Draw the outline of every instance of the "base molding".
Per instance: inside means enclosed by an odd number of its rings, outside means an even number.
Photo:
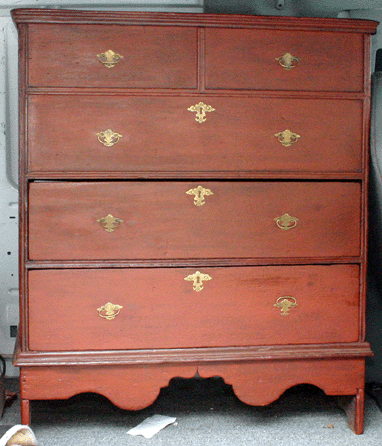
[[[356,358],[373,356],[369,343],[324,344],[316,345],[284,345],[210,348],[168,349],[133,350],[123,351],[81,351],[47,352],[21,351],[17,344],[14,356],[14,365],[19,367],[34,366],[112,365],[165,364],[206,363],[210,362],[251,361],[286,360],[313,359]]]

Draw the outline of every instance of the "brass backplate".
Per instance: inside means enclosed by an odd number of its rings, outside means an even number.
[[[206,189],[200,185],[198,187],[191,189],[186,192],[187,193],[185,194],[194,195],[194,204],[197,206],[201,206],[205,204],[205,200],[204,197],[206,196],[213,195],[213,193],[210,189]]]
[[[99,60],[104,66],[108,68],[112,68],[123,59],[122,55],[118,54],[111,50],[109,50],[105,52],[97,55],[97,56]]]
[[[207,118],[206,116],[206,112],[212,112],[216,110],[209,105],[204,104],[203,102],[199,102],[199,103],[195,105],[188,108],[187,110],[192,112],[196,112],[196,115],[195,120],[200,123],[201,123],[205,122]]]
[[[117,228],[118,228],[120,224],[124,221],[118,218],[117,218],[110,214],[106,215],[108,216],[98,219],[97,221],[105,230],[107,232],[112,232]]]
[[[114,132],[110,129],[108,129],[95,134],[98,138],[98,141],[107,147],[110,147],[119,142],[120,138],[122,138],[122,135],[118,133]]]
[[[203,281],[207,281],[212,279],[210,275],[196,271],[194,274],[187,276],[184,280],[193,282],[193,287],[194,291],[199,292],[203,290],[204,286]]]

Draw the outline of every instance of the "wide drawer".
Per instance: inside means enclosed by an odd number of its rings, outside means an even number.
[[[29,258],[33,260],[137,259],[228,258],[257,257],[331,257],[360,255],[360,184],[355,182],[297,182],[293,181],[275,182],[159,182],[153,181],[133,182],[38,182],[30,184],[29,197]]]
[[[35,25],[31,24],[29,28],[28,43],[28,81],[29,86],[84,87],[164,88],[196,88],[197,76],[197,30],[191,27],[141,26],[68,25],[54,24]]]
[[[363,34],[294,31],[294,32],[278,30],[212,29],[206,29],[206,88],[211,89],[232,89],[330,91],[362,91],[364,87],[363,71],[364,67],[363,53],[364,49]]]
[[[221,172],[262,172],[266,171],[303,172],[360,172],[362,168],[362,127],[363,105],[361,100],[332,100],[280,98],[136,96],[117,96],[31,95],[28,100],[28,170],[35,172],[163,172],[181,176],[183,172],[213,172],[221,178]],[[205,111],[204,122],[197,121],[200,103],[211,106],[213,110]],[[195,105],[197,110],[190,110]]]
[[[300,266],[209,268],[200,267],[200,273],[210,276],[209,280],[204,279],[201,291],[195,291],[195,285],[189,277],[197,273],[196,269],[173,268],[112,270],[36,270],[29,272],[29,308],[28,312],[29,330],[29,349],[34,350],[102,350],[199,347],[352,342],[358,342],[359,312],[359,268],[354,265],[338,265],[334,266]]]

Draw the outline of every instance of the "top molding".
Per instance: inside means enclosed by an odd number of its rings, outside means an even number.
[[[107,25],[112,24],[129,25],[197,26],[266,29],[289,29],[305,31],[321,31],[354,32],[374,34],[379,23],[371,20],[345,19],[317,18],[272,16],[237,15],[215,14],[140,12],[108,11],[99,11],[65,10],[31,8],[13,9],[10,14],[17,25],[31,23],[45,23],[84,24],[102,24]]]

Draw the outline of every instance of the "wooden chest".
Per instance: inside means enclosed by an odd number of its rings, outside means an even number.
[[[350,424],[357,434],[363,431],[364,372],[365,357],[372,354],[365,338],[365,302],[369,99],[369,41],[377,23],[368,21],[185,14],[60,11],[22,9],[13,11],[20,35],[20,201],[21,325],[14,363],[21,367],[22,423],[30,423],[30,400],[67,398],[79,392],[99,392],[124,409],[140,409],[150,404],[173,377],[221,376],[245,403],[261,406],[272,402],[291,386],[309,382],[331,395],[344,395]]]

